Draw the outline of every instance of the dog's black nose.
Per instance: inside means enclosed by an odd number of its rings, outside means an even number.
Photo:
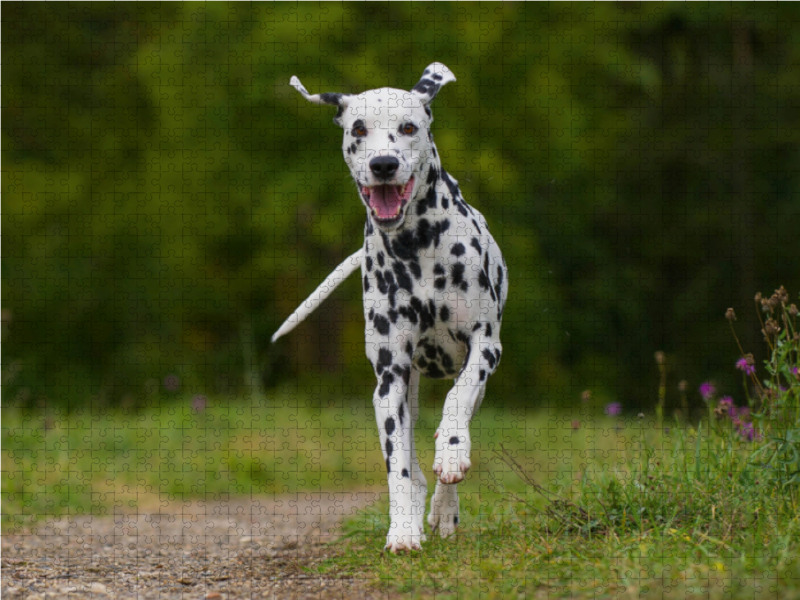
[[[399,161],[397,158],[390,156],[380,156],[371,160],[369,164],[371,170],[376,177],[380,179],[389,179],[394,175],[399,167]]]

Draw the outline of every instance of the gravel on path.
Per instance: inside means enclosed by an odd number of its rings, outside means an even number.
[[[49,598],[180,599],[233,600],[243,598],[291,599],[380,598],[380,593],[367,587],[358,577],[319,573],[315,567],[338,550],[327,545],[337,537],[343,519],[380,499],[380,493],[316,492],[223,501],[174,502],[154,509],[110,516],[74,516],[42,521],[27,532],[2,535],[2,595],[4,599],[44,600]]]

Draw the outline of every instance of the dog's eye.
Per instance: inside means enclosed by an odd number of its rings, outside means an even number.
[[[405,135],[413,135],[418,129],[414,124],[409,122],[401,126],[401,132]]]
[[[355,137],[363,137],[367,135],[367,131],[365,127],[362,125],[357,125],[353,127],[352,131],[352,135]]]

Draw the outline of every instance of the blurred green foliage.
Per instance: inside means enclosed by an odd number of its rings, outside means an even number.
[[[459,181],[468,201],[485,214],[511,268],[511,296],[505,315],[503,367],[491,383],[496,403],[564,404],[586,387],[635,407],[653,404],[654,350],[664,350],[672,379],[734,381],[733,362],[738,356],[722,316],[728,306],[745,308],[755,292],[782,285],[798,290],[800,78],[797,4],[659,4],[177,3],[6,3],[3,10],[2,139],[4,386],[15,405],[147,402],[168,376],[183,393],[243,393],[293,376],[311,385],[334,380],[348,393],[369,394],[358,280],[350,281],[283,345],[271,349],[268,336],[331,269],[360,245],[365,215],[340,154],[340,130],[331,123],[332,111],[307,104],[287,83],[295,73],[312,93],[414,86],[425,66],[436,59],[448,65],[459,79],[434,102],[434,130],[445,168]],[[754,349],[758,328],[743,318],[746,351]]]

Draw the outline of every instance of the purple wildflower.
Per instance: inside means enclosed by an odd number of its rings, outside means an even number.
[[[739,429],[739,433],[741,437],[748,441],[752,441],[755,437],[755,432],[754,427],[752,422],[740,422]]]
[[[616,416],[622,413],[622,408],[620,402],[612,402],[607,405],[604,410],[605,414],[612,416]]]
[[[699,387],[699,391],[704,400],[708,400],[715,394],[716,390],[715,386],[710,382],[705,382]]]
[[[755,365],[749,364],[746,358],[740,358],[736,363],[736,368],[744,373],[749,376],[755,374],[756,370]]]

